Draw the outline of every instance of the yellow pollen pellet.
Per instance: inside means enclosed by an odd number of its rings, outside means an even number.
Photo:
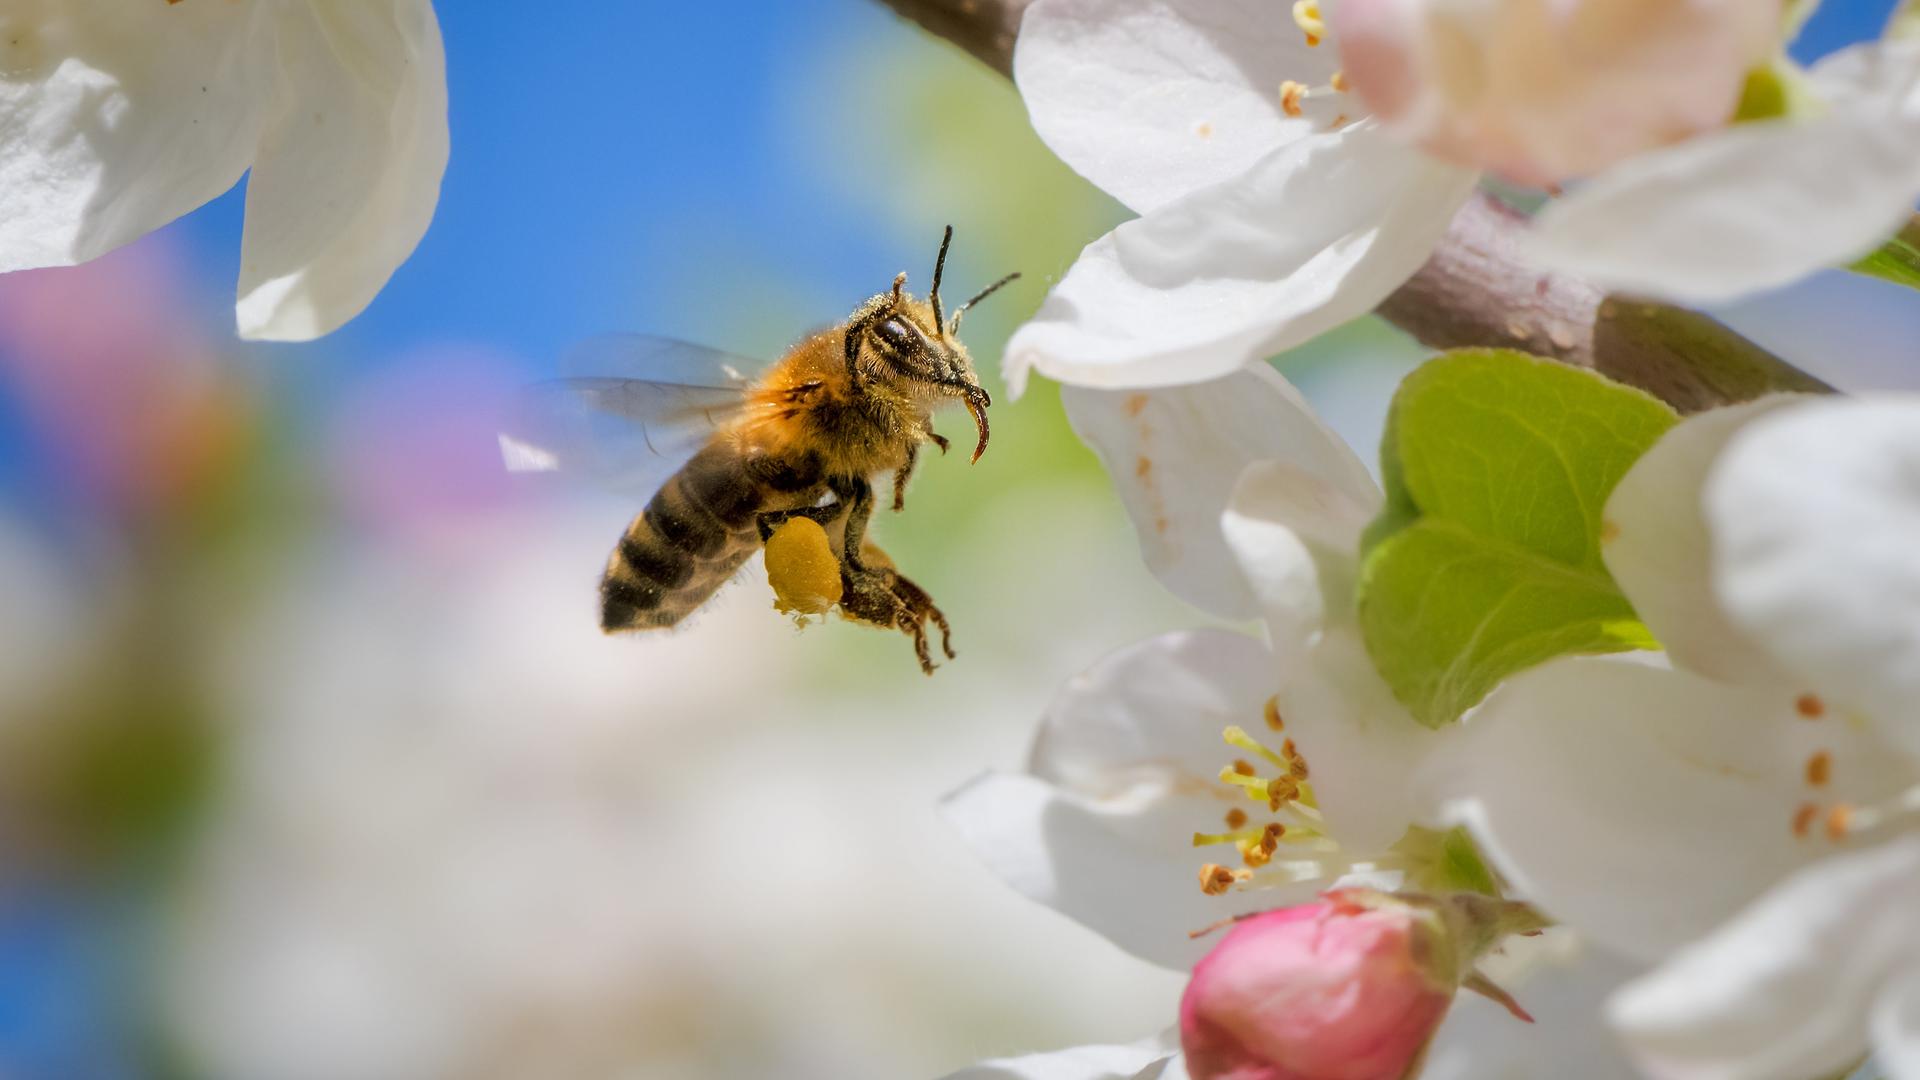
[[[1284,731],[1285,726],[1284,720],[1279,711],[1277,703],[1277,697],[1270,697],[1267,701],[1264,708],[1264,715],[1266,724],[1272,731]]]
[[[1338,92],[1346,92],[1350,89],[1350,84],[1343,70],[1335,72],[1331,77],[1330,82],[1332,89]]]
[[[1818,806],[1811,803],[1803,803],[1797,808],[1793,818],[1792,827],[1793,835],[1798,838],[1805,838],[1809,833],[1812,824],[1819,812]]]
[[[1825,822],[1825,831],[1830,840],[1839,841],[1848,835],[1854,808],[1846,804],[1837,804],[1828,811]]]
[[[1236,830],[1241,828],[1247,823],[1248,815],[1243,809],[1233,808],[1225,815],[1225,822],[1228,828]]]
[[[1220,895],[1230,889],[1237,879],[1232,870],[1219,864],[1210,863],[1202,866],[1199,873],[1199,879],[1202,890],[1206,895]]]
[[[1815,753],[1806,761],[1805,778],[1807,784],[1814,787],[1821,787],[1828,783],[1831,770],[1831,753],[1823,750]]]
[[[1280,87],[1280,100],[1283,111],[1290,117],[1298,118],[1303,116],[1302,103],[1309,89],[1305,84],[1291,80],[1285,80]]]

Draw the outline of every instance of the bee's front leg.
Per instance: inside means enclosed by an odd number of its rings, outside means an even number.
[[[908,446],[904,463],[895,471],[893,481],[893,497],[892,510],[897,513],[904,509],[904,492],[917,460],[918,444]]]

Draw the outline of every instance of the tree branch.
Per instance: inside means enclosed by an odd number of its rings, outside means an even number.
[[[1427,265],[1380,306],[1377,313],[1430,348],[1512,347],[1598,372],[1656,395],[1684,413],[1740,401],[1778,390],[1819,391],[1831,389],[1708,316],[1671,305],[1609,295],[1586,281],[1548,273],[1525,262],[1517,251],[1525,216],[1481,195],[1462,209]],[[1030,0],[881,0],[895,12],[955,44],[1002,75],[1011,76],[1013,49],[1021,17]]]

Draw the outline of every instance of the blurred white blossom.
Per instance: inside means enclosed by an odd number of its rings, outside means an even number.
[[[108,0],[17,0],[0,13],[0,184],[9,194],[0,216],[0,271],[73,264],[97,257],[175,219],[229,189],[250,169],[236,317],[243,337],[302,341],[334,330],[364,309],[417,244],[432,217],[448,153],[444,55],[430,0],[186,0],[129,4]]]

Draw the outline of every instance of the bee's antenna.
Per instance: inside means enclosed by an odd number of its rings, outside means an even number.
[[[961,305],[954,311],[951,322],[947,329],[948,334],[957,333],[963,314],[974,306],[1006,285],[1020,278],[1021,274],[1017,271],[1008,274],[991,284]]]
[[[946,259],[953,234],[953,227],[949,224],[945,229],[942,241],[939,248],[933,273],[929,297],[934,319],[934,327],[939,330],[944,324],[939,293]]]

